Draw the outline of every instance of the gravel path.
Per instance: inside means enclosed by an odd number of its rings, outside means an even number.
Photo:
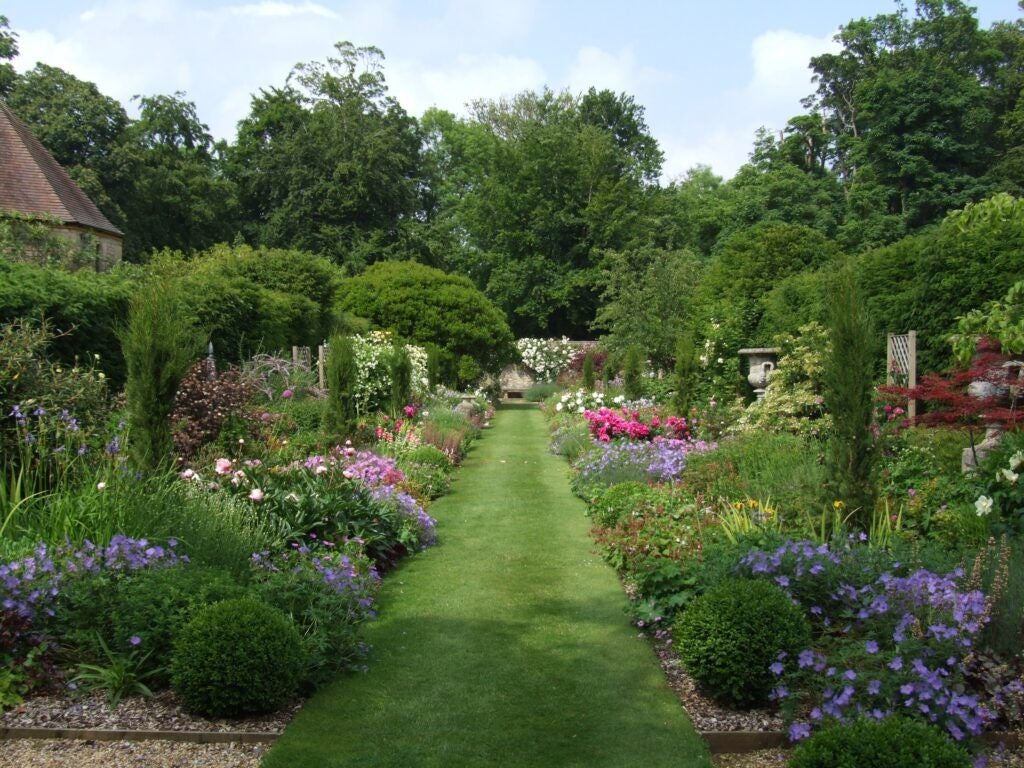
[[[87,742],[63,740],[13,740],[0,742],[0,768],[257,768],[268,745],[252,745],[221,744],[203,745],[163,741],[133,742]]]
[[[302,703],[298,699],[277,712],[261,716],[232,719],[206,719],[190,714],[183,709],[173,693],[164,692],[153,698],[125,697],[114,711],[110,709],[102,692],[73,699],[63,696],[34,696],[13,709],[0,714],[0,727],[44,727],[82,729],[153,730],[281,733]]]

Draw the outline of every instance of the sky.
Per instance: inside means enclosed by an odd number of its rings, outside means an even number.
[[[646,121],[665,154],[663,178],[670,181],[700,163],[728,179],[747,159],[758,127],[777,131],[802,110],[799,100],[813,92],[809,57],[837,48],[832,36],[849,20],[895,11],[894,0],[782,0],[632,0],[234,0],[3,0],[0,10],[19,37],[20,54],[13,64],[21,72],[41,61],[93,82],[135,114],[132,96],[184,91],[216,138],[234,139],[236,122],[248,113],[251,96],[262,88],[282,85],[295,63],[326,60],[338,40],[380,48],[385,54],[385,76],[391,93],[416,117],[433,105],[464,115],[467,103],[547,87],[581,93],[591,86],[631,94],[645,109]],[[1021,18],[1016,0],[980,0],[974,3],[982,25]]]

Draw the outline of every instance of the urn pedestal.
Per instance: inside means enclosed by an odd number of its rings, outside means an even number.
[[[777,365],[778,354],[779,350],[775,348],[748,348],[739,350],[738,354],[747,360],[749,368],[747,379],[752,387],[757,400],[763,399],[770,375]]]

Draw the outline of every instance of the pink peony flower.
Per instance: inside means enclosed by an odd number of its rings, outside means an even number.
[[[256,503],[262,502],[264,498],[264,494],[262,490],[258,488],[254,488],[249,492],[248,498],[252,501]]]
[[[224,458],[218,458],[215,463],[215,472],[219,475],[226,475],[232,472],[232,463],[230,459]]]

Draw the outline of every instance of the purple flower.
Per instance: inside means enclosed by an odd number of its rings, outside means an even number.
[[[789,726],[788,736],[793,743],[810,737],[811,729],[809,724],[801,722],[795,722]]]
[[[128,639],[129,644],[135,647],[141,644],[142,640],[138,635],[133,635]]]
[[[784,665],[779,662],[775,662],[770,665],[769,669],[774,675],[778,676],[783,674],[784,669]]]
[[[874,640],[868,640],[866,643],[866,649],[867,653],[871,654],[875,654],[879,651],[879,647],[878,643]]]

